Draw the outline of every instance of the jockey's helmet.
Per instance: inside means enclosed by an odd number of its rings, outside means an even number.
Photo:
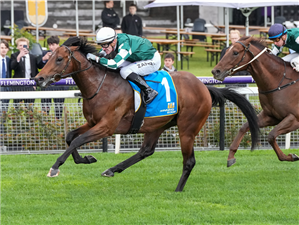
[[[96,43],[99,44],[108,44],[112,43],[115,38],[117,37],[117,35],[115,31],[115,30],[109,27],[104,27],[102,28],[97,32],[96,37]]]
[[[270,28],[268,32],[269,38],[270,39],[275,39],[279,38],[284,35],[287,31],[287,29],[281,24],[275,23],[277,24],[273,24]]]

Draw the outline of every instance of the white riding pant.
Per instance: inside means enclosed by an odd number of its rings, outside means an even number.
[[[287,62],[291,62],[291,60],[297,57],[299,57],[299,53],[295,53],[297,52],[290,54],[282,58],[283,60]]]
[[[282,58],[284,61],[289,62],[290,62],[291,66],[298,72],[299,72],[299,53],[295,53],[297,52],[290,54]]]
[[[143,76],[148,75],[151,73],[155,72],[160,69],[161,63],[161,57],[158,51],[156,51],[153,58],[149,60],[137,61],[132,63],[132,62],[127,61],[123,62],[120,66],[120,72],[121,76],[125,79],[133,72],[139,75]]]

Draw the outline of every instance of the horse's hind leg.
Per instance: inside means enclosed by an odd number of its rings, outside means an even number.
[[[245,124],[243,124],[239,131],[237,135],[234,139],[230,147],[229,152],[228,158],[227,161],[227,167],[229,167],[236,163],[236,158],[234,156],[237,151],[238,148],[244,136],[249,130],[249,125],[247,121]]]
[[[179,115],[177,122],[178,127],[179,131],[181,145],[181,149],[183,157],[183,171],[177,187],[175,191],[182,191],[192,170],[195,165],[196,161],[194,155],[194,148],[193,148],[195,137],[199,132],[202,127],[205,123],[210,113],[211,105],[203,104],[206,102],[202,101],[197,114],[195,115],[190,114],[190,111],[184,111],[186,112]],[[191,120],[191,123],[187,122]]]
[[[122,171],[136,163],[153,154],[159,137],[164,130],[165,129],[161,129],[151,133],[145,133],[143,143],[140,149],[136,154],[124,161],[120,163],[113,167],[106,170],[102,173],[102,176],[109,177],[113,177],[115,172],[121,173]]]
[[[194,139],[195,137],[186,136],[180,137],[182,151],[183,157],[183,171],[180,179],[179,182],[175,191],[178,192],[182,191],[192,170],[195,165],[196,161],[194,155],[194,147],[193,149]]]
[[[280,136],[279,135],[288,133],[299,128],[299,122],[294,115],[291,114],[286,117],[269,133],[268,137],[268,141],[271,145],[276,153],[279,160],[282,161],[291,161],[291,162],[299,160],[299,158],[296,154],[292,154],[286,155],[282,152],[278,145],[276,141],[276,137]]]

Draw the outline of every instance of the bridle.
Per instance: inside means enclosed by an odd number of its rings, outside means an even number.
[[[56,77],[59,76],[60,80],[62,77],[62,79],[70,76],[74,74],[76,74],[87,70],[91,68],[92,66],[92,62],[90,61],[89,60],[90,64],[87,68],[83,69],[81,69],[81,62],[77,59],[76,58],[73,53],[68,46],[62,45],[64,47],[69,51],[68,61],[63,70],[59,73],[54,74],[52,78],[50,80],[54,82],[56,82]],[[79,64],[79,70],[63,75],[68,67],[72,59],[75,59]],[[81,95],[83,99],[88,100],[90,100],[94,98],[98,93],[106,77],[106,71],[105,74],[95,94],[88,98],[85,98]],[[75,49],[78,50],[78,49],[79,48]]]
[[[92,64],[91,62],[90,65],[90,66],[84,69],[81,69],[81,62],[78,60],[76,58],[73,53],[74,52],[70,50],[70,48],[64,45],[60,46],[63,47],[61,46],[65,47],[69,52],[68,61],[63,70],[59,73],[54,74],[52,78],[50,80],[54,82],[56,81],[55,77],[59,76],[60,80],[62,77],[62,79],[72,75],[75,74],[85,71],[91,68]],[[80,69],[76,71],[63,75],[68,67],[72,59],[74,59],[79,63],[79,67]]]
[[[245,66],[250,64],[254,61],[257,60],[258,62],[257,58],[259,58],[263,53],[267,51],[270,52],[272,51],[269,48],[265,47],[258,55],[254,56],[254,54],[250,51],[249,47],[250,49],[250,42],[247,47],[246,45],[239,41],[235,42],[241,44],[244,48],[244,53],[242,58],[241,59],[234,67],[227,71],[227,73],[229,76],[234,72],[239,69],[245,67]],[[251,53],[251,54],[253,57],[253,59],[241,66],[238,65],[243,61],[245,57],[247,52]]]
[[[235,71],[245,66],[250,64],[254,61],[258,58],[265,52],[271,52],[271,49],[270,49],[266,47],[257,55],[255,57],[254,55],[249,49],[250,45],[249,43],[247,47],[246,45],[239,41],[235,42],[240,44],[245,48],[244,53],[242,58],[234,67],[227,71],[227,74],[230,75]],[[284,60],[284,73],[282,78],[277,88],[267,91],[259,91],[260,94],[266,94],[274,92],[285,88],[291,85],[296,83],[299,79],[296,80],[286,84],[282,86],[280,86],[285,78],[290,80],[291,79],[286,77],[286,64]],[[243,61],[247,52],[250,52],[253,57],[253,59],[241,66],[238,65]]]

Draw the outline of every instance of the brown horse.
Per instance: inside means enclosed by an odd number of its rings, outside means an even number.
[[[255,80],[259,90],[259,98],[263,111],[258,115],[259,123],[259,127],[276,126],[268,135],[268,141],[271,145],[276,153],[280,161],[295,161],[299,160],[298,156],[294,154],[285,155],[276,143],[277,136],[291,132],[299,128],[299,73],[293,70],[289,63],[284,61],[280,58],[270,53],[270,50],[264,45],[263,41],[252,37],[243,37],[228,49],[225,55],[215,67],[212,71],[214,78],[222,81],[227,76],[232,75],[235,71],[247,69]],[[240,130],[237,136],[230,147],[227,165],[230,166],[237,162],[234,156],[241,141],[245,133],[249,128],[246,122]]]
[[[76,37],[69,39],[55,51],[45,66],[34,79],[39,86],[45,87],[56,81],[71,75],[81,92],[84,99],[83,104],[83,114],[87,121],[85,124],[74,130],[69,133],[66,138],[66,142],[69,146],[65,152],[60,156],[50,170],[48,176],[53,177],[59,175],[59,167],[65,162],[71,153],[76,164],[83,163],[87,164],[96,162],[96,159],[92,156],[81,157],[76,149],[82,145],[115,134],[125,134],[129,131],[134,114],[133,91],[129,83],[120,76],[117,70],[108,70],[104,67],[98,64],[93,64],[85,58],[87,53],[97,51],[94,47],[89,45],[83,40]],[[252,141],[252,146],[254,146],[258,140],[259,131],[256,114],[252,106],[244,97],[229,89],[219,89],[212,87],[208,88],[193,75],[187,72],[176,72],[171,74],[175,84],[178,94],[178,113],[175,115],[153,118],[145,118],[144,123],[139,132],[144,134],[144,141],[139,152],[128,159],[113,167],[103,172],[101,176],[106,176],[113,177],[115,172],[119,173],[132,165],[153,154],[159,137],[164,130],[177,124],[179,132],[183,157],[183,172],[177,187],[175,191],[182,191],[187,180],[195,163],[194,151],[193,146],[195,137],[203,126],[209,115],[213,103],[223,105],[226,98],[235,103],[236,103],[243,112],[247,118],[251,127]]]

